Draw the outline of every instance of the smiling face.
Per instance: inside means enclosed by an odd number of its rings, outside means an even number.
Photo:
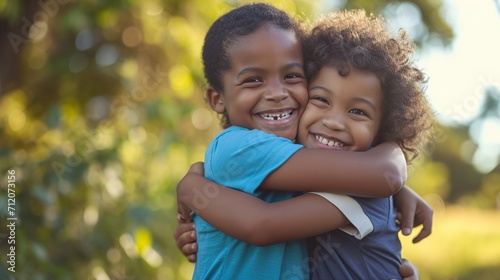
[[[373,143],[379,129],[382,116],[382,102],[383,96],[380,81],[374,73],[368,71],[364,71],[351,67],[349,74],[345,77],[340,76],[336,68],[324,66],[309,84],[309,102],[300,121],[299,128],[298,141],[306,147],[311,148],[337,149],[341,150],[360,151],[367,150]]]
[[[218,92],[211,88],[207,90],[208,101],[215,111],[222,114],[226,112],[232,125],[240,126],[250,129],[258,129],[292,140],[296,138],[299,119],[308,101],[307,84],[303,68],[303,59],[300,44],[292,31],[288,31],[274,26],[263,26],[256,31],[240,38],[227,49],[231,62],[231,68],[223,74],[223,92]]]

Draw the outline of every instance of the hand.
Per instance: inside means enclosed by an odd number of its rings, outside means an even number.
[[[418,269],[411,263],[407,260],[406,259],[402,259],[402,263],[399,270],[400,274],[403,279],[404,280],[418,280],[420,279]]]
[[[190,176],[204,176],[204,167],[203,162],[197,162],[192,165],[187,173],[179,183],[178,182],[177,189],[178,198],[177,196],[178,209],[177,210],[181,220],[188,223],[192,222],[191,215],[191,209],[184,204],[179,197],[179,189],[183,187],[184,185],[189,186],[189,180]]]
[[[389,184],[394,194],[398,192],[402,187],[405,183],[407,179],[407,166],[405,157],[403,152],[401,148],[394,142],[384,142],[380,144],[367,151],[367,153],[372,153],[376,159],[385,158],[389,155],[392,160],[392,164],[393,168],[384,172],[384,176]]]
[[[177,217],[178,225],[174,232],[174,239],[175,237],[177,247],[190,262],[196,262],[196,254],[198,249],[196,241],[196,234],[195,227],[194,223],[188,223],[184,222],[179,214]]]
[[[423,225],[422,229],[417,236],[413,239],[413,243],[416,243],[429,236],[432,231],[433,210],[421,197],[408,187],[404,186],[398,193],[394,195],[394,203],[397,209],[397,218],[400,222],[403,235],[410,235],[414,226]]]

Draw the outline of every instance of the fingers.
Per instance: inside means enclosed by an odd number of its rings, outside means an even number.
[[[402,263],[399,270],[401,277],[405,280],[419,280],[419,274],[417,269],[415,266],[405,259],[402,259]]]
[[[178,248],[181,249],[185,244],[192,243],[196,241],[196,235],[194,223],[182,223],[177,226],[177,227],[174,232],[174,238],[176,241]]]
[[[204,175],[204,163],[202,162],[197,162],[192,165],[191,166],[188,172],[189,173],[195,173],[199,175]]]
[[[195,228],[193,223],[180,223],[174,232],[174,237],[176,241],[177,246],[182,253],[190,262],[194,262],[196,259],[196,254],[198,249],[196,241],[196,235]]]
[[[178,210],[177,221],[179,224],[186,223],[193,223],[192,218],[190,214],[190,210],[185,208],[186,207],[178,206]]]
[[[188,208],[182,203],[178,202],[177,213],[178,211],[177,217],[177,221],[179,224],[182,223],[191,223],[193,222],[192,215],[193,211],[192,211]]]
[[[190,243],[192,244],[185,245],[182,249],[181,251],[186,257],[189,262],[196,262],[196,254],[198,249],[197,244],[198,243]]]
[[[180,237],[184,240],[179,243],[188,242],[190,243],[184,243],[186,245],[178,244],[178,246],[181,246],[180,249],[183,255],[191,262],[195,262],[196,260],[196,254],[198,250],[197,243],[195,243],[196,239],[195,231],[191,231],[193,232],[186,233]],[[189,242],[189,240],[194,240],[191,242]]]
[[[401,213],[398,215],[398,219],[400,222],[401,232],[402,230],[403,235],[410,235],[414,226],[415,208],[415,207],[410,205],[406,206],[405,204],[404,209],[401,209]]]
[[[177,216],[177,221],[179,224],[184,223],[186,223],[186,219],[179,213]]]
[[[422,210],[417,213],[415,221],[416,225],[420,225],[421,224],[423,225],[422,229],[417,236],[413,239],[413,243],[416,243],[427,237],[432,233],[433,215],[433,211],[431,207],[427,205],[423,205],[420,209]]]
[[[413,239],[413,243],[417,243],[419,242],[430,235],[432,232],[432,218],[433,216],[432,209],[429,208],[430,213],[425,214],[423,215],[431,218],[423,219],[422,225],[423,223],[423,227],[422,229],[417,236]]]
[[[425,229],[427,228],[423,228],[419,233],[412,241],[413,243],[417,243],[419,242],[430,235],[431,233],[431,231],[427,230]]]
[[[192,254],[192,255],[187,256],[188,261],[194,263],[196,262],[196,254]]]

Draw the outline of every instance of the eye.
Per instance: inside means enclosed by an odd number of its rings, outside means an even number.
[[[301,78],[301,75],[295,73],[292,73],[285,75],[285,79]]]
[[[262,79],[259,77],[251,77],[246,79],[243,81],[243,85],[245,83],[257,83],[262,82]]]
[[[304,79],[303,75],[302,75],[298,73],[290,73],[285,75],[284,80],[287,80],[289,82],[300,82]]]
[[[309,102],[314,105],[322,108],[326,108],[330,105],[329,101],[325,98],[320,96],[312,96],[311,98],[310,96]]]
[[[328,101],[324,98],[319,96],[315,96],[310,98],[312,100],[317,100],[323,103],[328,103]]]
[[[349,114],[350,113],[358,115],[363,115],[367,116],[367,115],[363,110],[357,109],[356,108],[354,109],[349,110]]]

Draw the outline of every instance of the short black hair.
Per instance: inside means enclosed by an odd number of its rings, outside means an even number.
[[[216,20],[207,32],[202,50],[202,57],[205,77],[208,83],[217,91],[223,91],[222,74],[231,68],[231,62],[227,53],[228,47],[241,36],[248,35],[263,26],[268,25],[272,25],[287,30],[294,31],[301,42],[304,34],[300,24],[286,12],[266,3],[252,3],[238,7],[225,14]]]

